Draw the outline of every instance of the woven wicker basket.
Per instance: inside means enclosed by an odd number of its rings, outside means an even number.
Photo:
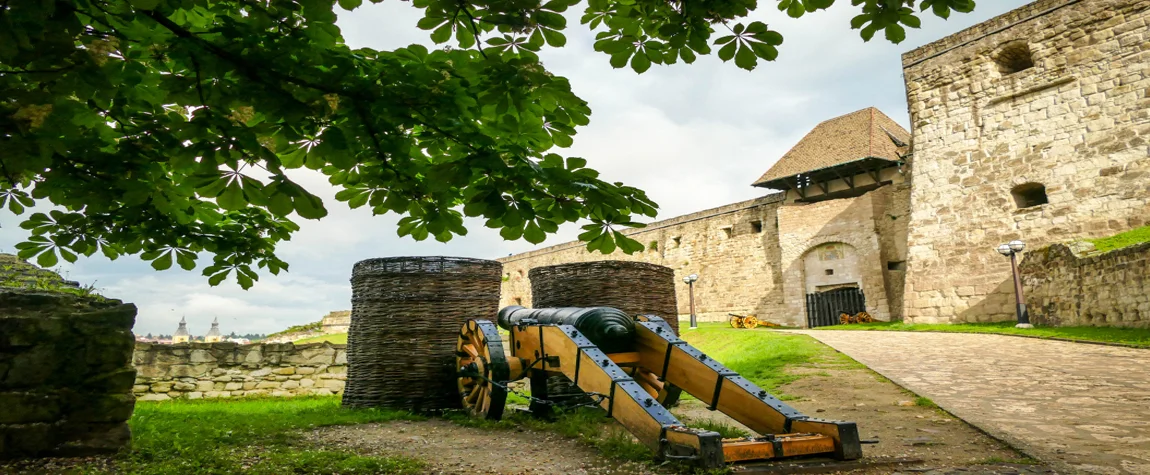
[[[596,261],[533,268],[529,273],[532,292],[532,308],[540,308],[573,306],[578,307],[603,306],[614,307],[630,315],[653,315],[663,318],[678,334],[678,317],[674,271],[670,268],[649,263],[625,261]]]
[[[649,263],[626,261],[595,261],[591,262],[564,264],[531,269],[528,276],[532,286],[532,308],[605,306],[616,308],[630,315],[653,315],[663,318],[678,334],[678,318],[674,271],[670,268]],[[560,403],[578,404],[586,402],[585,395],[564,376],[555,376],[548,379],[548,397]]]
[[[461,327],[466,320],[474,318],[495,319],[498,310],[502,265],[495,261],[450,257],[394,257],[364,260],[355,264],[352,274],[352,313],[348,336],[348,377],[342,404],[348,407],[375,407],[419,411],[433,411],[460,407],[454,368],[454,350]]]

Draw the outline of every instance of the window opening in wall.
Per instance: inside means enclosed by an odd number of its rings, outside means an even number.
[[[518,271],[519,277],[523,277],[524,275],[524,271],[523,269],[519,269]]]
[[[906,261],[889,261],[887,264],[887,270],[906,270]]]
[[[757,220],[750,222],[753,232],[756,233],[761,233],[762,231],[762,222],[758,220]]]
[[[1010,191],[1019,209],[1027,208],[1042,205],[1048,203],[1045,187],[1042,183],[1026,183],[1015,187]]]
[[[723,237],[728,238],[732,237],[732,228],[728,226],[729,227],[725,227],[721,228],[721,232],[723,233]]]
[[[672,240],[674,247],[679,247],[681,243],[681,238],[679,237],[673,237]]]
[[[522,305],[522,299],[521,297],[518,297],[514,298],[515,305]]]
[[[829,275],[834,275],[834,269],[826,269],[825,272],[826,275],[831,276]]]
[[[994,55],[993,58],[997,65],[1001,74],[1011,74],[1025,70],[1033,67],[1034,65],[1032,54],[1029,46],[1026,41],[1018,40],[1003,44]]]

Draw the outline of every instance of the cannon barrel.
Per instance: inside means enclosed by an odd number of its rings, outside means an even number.
[[[632,351],[634,346],[635,328],[634,319],[620,310],[609,307],[568,307],[529,309],[520,306],[508,306],[498,312],[498,326],[508,330],[522,322],[529,321],[541,324],[572,325],[603,351],[609,353]]]

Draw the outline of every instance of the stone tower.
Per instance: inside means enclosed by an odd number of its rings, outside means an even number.
[[[221,334],[219,328],[218,317],[213,320],[210,330],[205,336],[205,343],[221,342]]]
[[[179,323],[179,327],[173,335],[172,339],[172,343],[185,343],[190,341],[190,335],[186,327],[186,319],[182,317]]]
[[[997,245],[1021,238],[1032,251],[1052,243],[1111,235],[1150,223],[1150,189],[1146,185],[1150,170],[1150,74],[1146,68],[1150,55],[1150,11],[1145,0],[1041,0],[902,55],[913,134],[911,211],[905,298],[906,321],[923,323],[1004,320],[1014,319],[1010,261],[995,253]]]

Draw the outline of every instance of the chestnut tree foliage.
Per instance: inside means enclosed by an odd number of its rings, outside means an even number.
[[[411,0],[424,14],[418,23],[442,49],[413,45],[391,51],[347,47],[336,24],[338,6],[353,13],[360,0],[0,0],[0,207],[19,215],[37,204],[57,209],[26,216],[21,225],[32,237],[17,246],[21,256],[47,266],[100,252],[110,258],[138,254],[159,271],[176,265],[190,271],[201,254],[214,259],[201,270],[213,286],[231,275],[246,289],[258,278],[256,267],[275,274],[289,266],[273,252],[299,228],[293,219],[321,219],[330,205],[292,179],[286,171],[304,167],[324,173],[346,206],[399,214],[398,235],[444,241],[465,233],[464,216],[482,217],[506,239],[539,243],[565,222],[589,221],[580,237],[590,250],[636,252],[643,246],[618,231],[656,214],[656,205],[639,189],[601,179],[584,159],[562,155],[592,111],[572,90],[567,79],[548,72],[536,54],[544,47],[564,47],[568,9],[583,8],[581,23],[596,33],[595,48],[616,68],[629,67],[640,74],[655,64],[689,63],[711,52],[747,71],[776,58],[784,37],[761,22],[744,20],[757,6],[756,0],[441,0]],[[867,40],[879,33],[898,43],[924,10],[943,17],[973,9],[973,0],[849,0],[860,12],[850,23]],[[794,18],[832,6],[835,0],[772,0],[779,10]]]

